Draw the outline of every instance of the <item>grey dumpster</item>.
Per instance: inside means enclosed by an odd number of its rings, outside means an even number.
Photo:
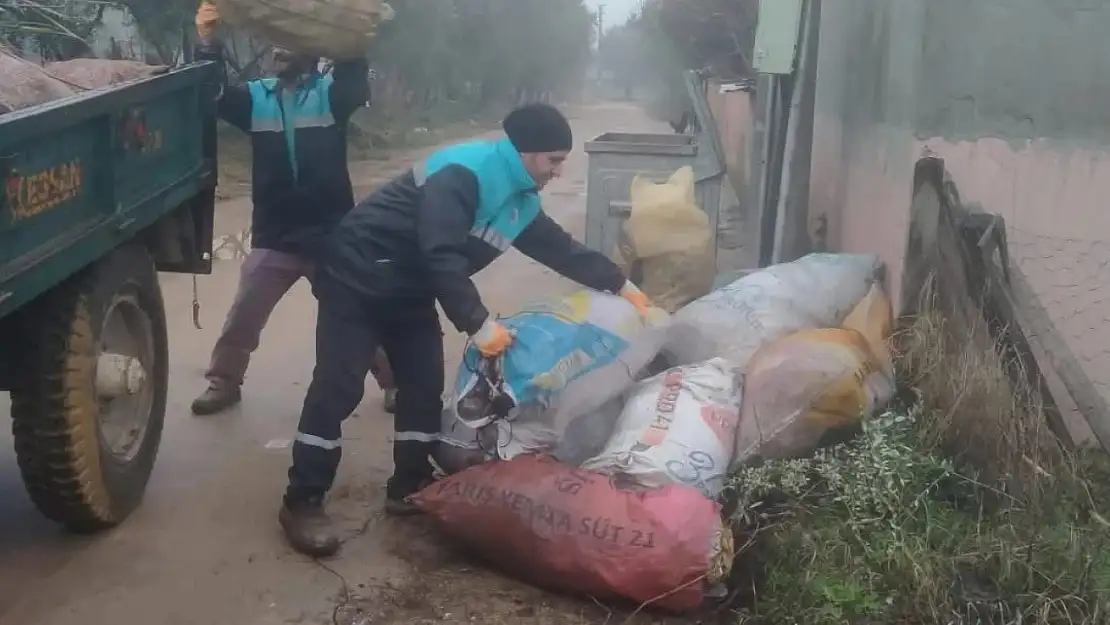
[[[699,146],[695,136],[679,134],[645,134],[605,133],[586,143],[585,150],[588,156],[586,245],[609,255],[614,250],[623,222],[630,213],[630,189],[633,176],[640,175],[658,182],[665,182],[677,169],[688,165],[694,168],[696,183],[696,195],[699,206],[708,214],[713,233],[717,227],[722,179],[721,171],[715,166],[709,171],[699,171]]]
[[[704,96],[704,84],[694,72],[686,75],[688,92],[701,129],[698,135],[634,133],[605,133],[586,143],[585,150],[588,156],[586,245],[609,255],[614,251],[624,221],[630,213],[630,188],[633,177],[638,174],[658,182],[665,182],[677,169],[688,165],[693,168],[696,181],[696,197],[699,205],[709,216],[712,232],[717,233],[721,191],[725,170],[716,132],[716,126]]]

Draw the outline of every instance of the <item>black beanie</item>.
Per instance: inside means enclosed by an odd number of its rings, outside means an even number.
[[[519,153],[540,153],[562,151],[570,151],[573,147],[572,131],[569,122],[557,108],[548,104],[536,103],[521,106],[512,111],[502,122],[503,129]]]

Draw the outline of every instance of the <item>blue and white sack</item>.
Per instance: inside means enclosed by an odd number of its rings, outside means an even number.
[[[472,343],[465,349],[456,379],[452,407],[458,420],[475,430],[498,422],[499,456],[508,458],[524,452],[556,448],[568,426],[577,418],[587,417],[634,384],[641,371],[654,359],[666,340],[669,316],[660,309],[646,319],[623,297],[591,290],[579,290],[565,297],[537,302],[500,321],[514,336],[514,341],[504,354],[493,360],[484,358]]]

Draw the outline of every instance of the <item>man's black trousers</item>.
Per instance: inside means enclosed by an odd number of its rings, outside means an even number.
[[[341,457],[342,422],[354,411],[363,398],[365,381],[379,344],[385,351],[393,371],[397,392],[395,418],[394,473],[387,486],[387,496],[396,499],[412,493],[433,474],[429,459],[438,441],[444,381],[443,336],[434,299],[408,300],[370,300],[329,276],[326,271],[320,271],[312,289],[319,303],[316,337],[316,362],[293,445],[293,463],[289,471],[288,502],[295,503],[323,496],[332,486]]]

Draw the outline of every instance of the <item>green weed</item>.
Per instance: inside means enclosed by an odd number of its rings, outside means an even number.
[[[916,402],[865,421],[861,436],[803,459],[774,460],[736,472],[729,487],[737,505],[732,518],[747,543],[740,557],[755,560],[740,569],[755,571],[744,606],[737,611],[740,623],[773,625],[910,624],[1070,625],[1110,623],[1110,461],[1101,452],[1066,453],[1049,438],[1035,397],[1026,389],[1015,389],[1002,371],[1002,350],[938,348],[942,323],[926,317],[909,325],[901,339],[911,352],[899,354],[903,384],[916,390]]]

